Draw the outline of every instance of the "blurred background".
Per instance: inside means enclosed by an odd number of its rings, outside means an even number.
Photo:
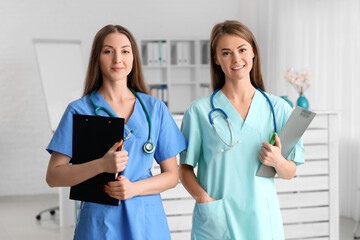
[[[267,92],[280,96],[287,96],[294,104],[300,95],[284,77],[287,70],[302,71],[306,69],[310,71],[310,86],[304,93],[309,102],[310,110],[330,112],[336,114],[338,122],[336,139],[338,148],[338,179],[339,215],[355,221],[359,219],[359,166],[360,130],[359,125],[360,109],[358,105],[360,98],[358,92],[360,88],[360,2],[356,0],[228,0],[221,1],[209,0],[174,0],[170,1],[154,0],[134,0],[130,1],[110,0],[99,1],[93,0],[35,0],[31,1],[15,0],[0,0],[0,205],[12,198],[17,199],[33,196],[41,200],[41,196],[58,195],[58,189],[50,189],[44,180],[49,156],[45,149],[52,135],[48,109],[33,39],[75,40],[80,42],[80,50],[84,73],[87,66],[92,40],[99,29],[108,24],[120,24],[131,31],[141,46],[144,41],[157,40],[175,41],[186,40],[197,42],[209,40],[212,27],[219,22],[232,19],[241,21],[251,29],[259,44],[264,79]],[[6,231],[6,221],[0,207],[0,230]],[[179,113],[190,105],[190,101],[173,112]],[[191,100],[206,94],[197,92],[191,96]],[[171,109],[171,93],[170,84],[168,93],[170,111]],[[176,71],[166,69],[168,75],[172,76],[176,75]],[[84,79],[78,79],[81,85]],[[204,86],[196,82],[198,87]],[[50,207],[46,204],[40,207]]]

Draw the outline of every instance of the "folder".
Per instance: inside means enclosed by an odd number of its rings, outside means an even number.
[[[308,127],[311,122],[314,118],[316,113],[304,109],[298,106],[297,105],[295,109],[294,109],[279,135],[280,140],[282,146],[281,153],[284,158],[288,157],[292,150]],[[270,178],[275,177],[276,171],[273,167],[262,164],[256,174],[256,176],[266,177]]]
[[[73,165],[88,162],[103,157],[114,144],[122,139],[123,139],[124,125],[124,119],[122,118],[107,117],[83,115],[73,114],[73,155],[71,162]],[[115,181],[115,174],[107,173],[102,173],[70,188],[70,199],[117,206],[120,200],[109,197],[103,190],[104,186],[110,181]]]

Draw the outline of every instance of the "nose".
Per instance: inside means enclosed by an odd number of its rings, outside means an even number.
[[[241,57],[240,53],[236,52],[233,54],[233,61],[234,63],[239,62],[240,62],[241,58]]]
[[[115,52],[113,56],[113,62],[116,63],[121,63],[122,59],[122,57],[120,53]]]

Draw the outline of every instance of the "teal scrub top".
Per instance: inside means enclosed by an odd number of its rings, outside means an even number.
[[[209,96],[195,101],[187,111],[184,116],[181,129],[188,143],[188,148],[180,154],[180,163],[197,167],[197,178],[199,183],[209,195],[217,200],[213,202],[197,204],[194,206],[191,238],[195,240],[200,239],[233,239],[242,240],[257,239],[262,240],[273,239],[277,240],[284,239],[283,228],[279,204],[273,178],[259,177],[255,175],[261,164],[259,157],[259,153],[263,142],[269,142],[274,130],[273,118],[269,103],[263,95],[257,90],[254,95],[245,122],[223,93],[219,90],[214,97],[214,106],[223,109],[229,118],[233,133],[234,144],[237,140],[241,142],[228,151],[223,152],[219,150],[229,148],[220,140],[209,121],[209,113],[212,109]],[[279,133],[293,110],[283,99],[266,93],[274,106],[277,127]],[[225,119],[220,112],[216,111],[213,115],[213,120],[218,132],[226,143],[231,143],[230,131]],[[292,160],[298,165],[304,163],[304,149],[300,140],[286,159]]]

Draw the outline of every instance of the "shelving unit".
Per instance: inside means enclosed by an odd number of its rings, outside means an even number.
[[[197,40],[175,39],[168,40],[158,39],[154,40],[141,40],[139,45],[145,78],[152,95],[166,102],[171,113],[177,113],[182,114],[189,108],[192,102],[196,99],[210,94],[210,80],[209,57],[209,40]],[[153,89],[163,89],[164,92],[160,95]]]

